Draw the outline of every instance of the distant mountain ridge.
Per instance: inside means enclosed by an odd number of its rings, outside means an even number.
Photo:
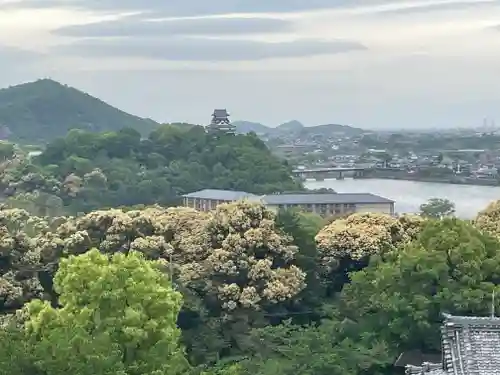
[[[93,132],[115,131],[125,128],[131,128],[146,136],[161,124],[152,120],[132,115],[110,105],[99,99],[77,89],[60,83],[50,79],[42,79],[35,81],[0,89],[0,139],[6,139],[14,142],[38,144],[46,143],[66,135],[70,129],[80,129]],[[236,131],[243,134],[254,132],[261,136],[272,138],[293,138],[326,137],[344,135],[351,136],[363,133],[362,129],[344,125],[330,124],[315,126],[307,126],[296,120],[292,120],[275,127],[269,127],[263,124],[249,121],[235,121]]]
[[[41,79],[36,81],[0,89],[0,137],[18,142],[35,143],[47,142],[59,137],[63,137],[70,129],[79,129],[96,132],[119,130],[126,127],[132,128],[144,135],[146,135],[161,124],[154,121],[129,114],[110,105],[88,94],[50,79]]]
[[[289,132],[293,132],[298,133],[296,132],[301,132],[305,127],[302,123],[296,120],[293,120],[280,124],[277,128],[278,131]]]
[[[244,134],[254,132],[260,136],[277,137],[294,135],[298,136],[303,135],[303,136],[314,135],[324,135],[326,136],[338,134],[339,135],[344,134],[350,136],[359,135],[367,132],[363,129],[354,127],[348,125],[332,124],[325,124],[313,126],[306,126],[302,123],[296,120],[292,120],[275,127],[270,127],[260,123],[247,121],[234,121],[233,123],[236,127],[236,132]]]
[[[239,133],[244,134],[248,133],[253,132],[257,134],[264,134],[268,133],[273,129],[264,125],[259,123],[246,121],[236,121],[232,124],[236,126],[236,131]]]

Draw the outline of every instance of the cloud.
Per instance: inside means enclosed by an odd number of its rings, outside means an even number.
[[[274,43],[245,40],[236,40],[201,38],[177,37],[174,38],[124,39],[117,40],[113,39],[83,40],[71,44],[58,46],[53,49],[54,53],[69,55],[84,56],[113,57],[135,57],[159,60],[184,61],[237,61],[260,60],[274,58],[284,58],[301,57],[334,54],[366,50],[367,47],[357,42],[339,40],[335,41],[323,41],[306,39],[287,42]]]
[[[193,16],[217,14],[240,13],[249,13],[288,12],[332,8],[345,6],[346,0],[268,0],[264,1],[230,0],[205,1],[197,0],[170,0],[166,1],[152,0],[36,0],[23,0],[12,4],[13,6],[38,7],[51,7],[70,6],[95,10],[110,11],[140,11],[156,13],[161,13],[166,16]],[[359,0],[355,0],[354,3],[359,3]]]
[[[45,72],[41,72],[40,70],[45,60],[45,55],[9,46],[4,46],[0,44],[0,70],[2,73],[0,79],[0,88],[17,84],[24,81],[36,79],[41,76],[45,75]]]
[[[161,36],[190,35],[203,35],[207,36],[216,35],[234,35],[283,32],[293,31],[293,22],[288,20],[269,18],[243,18],[239,17],[231,18],[191,18],[167,20],[157,20],[139,19],[136,17],[126,17],[115,21],[99,22],[82,25],[73,25],[57,29],[53,33],[61,36],[84,37],[138,37]]]
[[[497,0],[373,0],[369,1],[363,0],[272,0],[263,1],[231,0],[204,1],[196,0],[171,0],[165,1],[151,0],[24,0],[17,0],[10,3],[12,7],[37,7],[41,8],[56,7],[70,7],[98,11],[110,11],[114,12],[135,11],[158,15],[165,17],[185,17],[230,14],[247,13],[282,13],[312,11],[328,9],[358,9],[377,12],[378,7],[387,7],[387,12],[408,12],[426,9],[430,11],[444,9],[455,9],[463,7],[468,4],[493,3]],[[9,5],[8,1],[5,6]]]
[[[388,15],[391,14],[395,15],[400,14],[404,15],[406,14],[423,13],[445,11],[468,10],[478,10],[479,7],[486,7],[490,8],[493,6],[500,6],[496,0],[443,0],[441,1],[433,1],[409,3],[402,3],[398,5],[394,4],[395,5],[390,4],[389,6],[374,10],[373,13],[380,14],[380,15],[384,14]]]
[[[21,65],[36,63],[44,55],[31,51],[20,49],[15,47],[5,46],[0,45],[0,62],[1,66],[10,67],[17,67]]]
[[[500,78],[495,75],[500,59],[500,38],[483,30],[500,22],[500,1],[430,0],[217,0],[212,2],[197,0],[21,0],[11,4],[0,1],[0,44],[47,52],[47,57],[40,59],[21,50],[0,50],[0,86],[48,76],[89,92],[125,110],[162,121],[184,121],[206,123],[213,108],[221,106],[228,107],[236,118],[261,121],[276,124],[294,117],[308,124],[335,122],[371,127],[470,126],[480,122],[486,116],[499,120]],[[215,86],[218,95],[206,95]]]

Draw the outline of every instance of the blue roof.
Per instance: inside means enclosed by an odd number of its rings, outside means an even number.
[[[256,195],[242,191],[223,190],[215,189],[205,189],[184,195],[182,197],[189,198],[206,199],[215,200],[234,201],[244,199],[259,199],[260,197]]]
[[[260,196],[242,191],[223,190],[213,189],[206,189],[184,195],[183,197],[188,198],[207,199],[211,200],[234,201],[245,199],[256,201],[261,201],[265,204],[272,205],[291,205],[314,204],[359,204],[394,203],[394,201],[383,197],[368,193],[332,193],[310,194],[306,193],[302,194],[275,194]]]
[[[310,204],[359,204],[394,203],[394,201],[383,197],[368,193],[330,193],[310,194],[304,193],[306,194],[283,194],[265,195],[262,199],[264,203],[271,205],[287,205]]]

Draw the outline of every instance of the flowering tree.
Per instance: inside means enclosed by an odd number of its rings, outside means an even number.
[[[483,210],[479,212],[474,222],[477,227],[482,230],[487,232],[496,237],[500,237],[500,200],[491,203]]]

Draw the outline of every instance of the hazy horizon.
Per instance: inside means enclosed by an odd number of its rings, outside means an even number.
[[[496,0],[349,0],[272,0],[253,2],[222,0],[208,3],[197,0],[143,1],[121,0],[0,0],[0,86],[4,87],[47,77],[89,93],[127,112],[161,122],[184,122],[207,124],[213,108],[227,108],[234,120],[244,120],[274,126],[295,119],[308,126],[333,123],[375,130],[469,128],[481,126],[484,118],[500,121],[500,77],[496,72],[500,61],[500,3]]]

